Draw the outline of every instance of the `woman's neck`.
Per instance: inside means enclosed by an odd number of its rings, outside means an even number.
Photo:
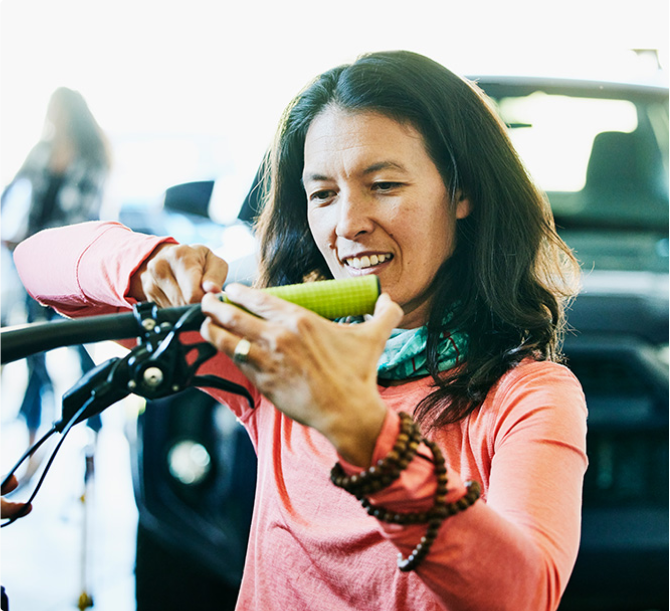
[[[56,143],[53,149],[49,162],[49,170],[55,174],[64,174],[70,165],[74,157],[72,146],[68,143]]]

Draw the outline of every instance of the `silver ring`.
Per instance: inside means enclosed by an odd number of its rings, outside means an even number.
[[[245,363],[247,362],[251,346],[251,343],[247,339],[243,338],[238,342],[233,353],[232,360],[237,363]]]

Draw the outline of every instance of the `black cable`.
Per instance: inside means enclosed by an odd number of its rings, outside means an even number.
[[[96,398],[93,394],[83,405],[69,421],[62,431],[61,438],[56,446],[49,459],[36,486],[28,500],[24,503],[24,507],[29,506],[42,486],[48,472],[67,435],[78,419],[88,407],[91,402]],[[4,479],[2,485],[3,488],[24,460],[38,449],[56,430],[55,426],[47,433],[35,444],[27,451]],[[0,525],[0,529],[11,524],[24,515],[22,512],[18,512],[6,522]]]
[[[3,480],[2,487],[4,488],[26,458],[31,456],[56,432],[61,432],[61,438],[53,451],[31,496],[23,505],[25,509],[31,504],[41,487],[67,435],[71,429],[85,413],[92,403],[99,398],[94,390],[91,395],[77,411],[66,422],[63,418],[58,422],[37,442],[27,450]],[[162,346],[169,347],[171,339],[182,331],[191,330],[198,327],[204,317],[199,304],[191,306],[170,309],[172,315],[179,314],[178,319],[168,335],[163,341]],[[198,381],[205,382],[207,386],[220,389],[244,396],[252,408],[254,407],[253,399],[247,390],[243,387],[215,376],[201,376]],[[122,361],[118,359],[107,377],[107,385],[113,382],[116,371],[121,365]],[[1,525],[0,528],[10,525],[24,514],[20,511]],[[62,335],[50,339],[56,342],[52,347],[61,346]],[[14,348],[12,354],[7,358],[8,362],[17,358],[17,352]],[[105,318],[105,323],[112,321],[115,315],[97,318]],[[124,315],[123,321],[126,326],[129,321]],[[99,331],[100,327],[96,322],[95,330]],[[28,354],[32,353],[34,347],[30,347]],[[161,352],[160,346],[157,352]],[[99,409],[96,413],[103,410]]]
[[[33,455],[39,448],[45,442],[57,431],[55,424],[43,437],[31,446],[20,458],[2,482],[1,487],[4,489],[12,476],[23,462],[27,458]]]
[[[194,322],[199,323],[204,319],[200,304],[196,304],[191,306],[187,306],[186,310],[180,317],[173,327],[172,333],[179,333],[186,324]],[[192,330],[192,327],[188,327],[183,330]]]
[[[220,377],[211,375],[196,376],[197,387],[202,388],[213,388],[236,394],[245,398],[249,404],[251,410],[255,409],[255,404],[253,398],[247,389],[240,385]],[[199,324],[204,318],[200,304],[188,307],[188,308],[175,324],[170,334],[171,336],[178,333],[186,326],[186,329],[192,330],[192,323],[196,322]]]

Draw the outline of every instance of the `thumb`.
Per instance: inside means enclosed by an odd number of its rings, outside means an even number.
[[[201,284],[202,289],[206,292],[221,292],[228,272],[228,264],[222,259],[209,250],[206,255]]]
[[[393,329],[399,325],[404,315],[402,308],[396,303],[391,300],[390,296],[386,293],[382,293],[376,302],[372,320],[368,322],[372,322],[379,330],[385,334],[384,340],[388,339]]]

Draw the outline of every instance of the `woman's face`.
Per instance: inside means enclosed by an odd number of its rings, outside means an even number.
[[[431,298],[428,289],[438,269],[454,250],[456,220],[467,216],[471,208],[467,199],[462,199],[453,207],[439,172],[427,153],[423,137],[411,126],[376,113],[351,114],[332,107],[318,115],[309,127],[305,141],[303,181],[307,197],[310,230],[335,279],[375,274],[379,277],[382,287],[404,310],[403,328],[413,328],[426,324]]]

